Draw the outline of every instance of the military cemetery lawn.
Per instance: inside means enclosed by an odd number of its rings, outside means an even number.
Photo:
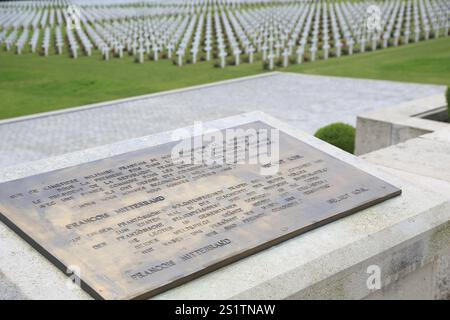
[[[133,63],[133,56],[107,61],[102,61],[100,55],[96,57],[83,56],[76,59],[70,59],[65,55],[44,57],[36,55],[16,55],[12,53],[0,52],[0,119],[56,110],[64,108],[129,97],[196,85],[256,74],[263,71],[260,63],[242,65],[224,69],[214,68],[212,63],[200,63],[178,67],[172,64],[171,60],[163,60],[141,64]]]
[[[378,50],[374,52],[369,51],[363,54],[350,56],[344,56],[337,59],[321,60],[310,63],[299,65],[292,65],[287,68],[287,71],[294,72],[302,72],[310,74],[376,79],[433,84],[441,84],[450,86],[450,37],[427,41],[429,42],[421,42],[405,46],[393,47],[383,50]]]
[[[142,64],[132,63],[133,56],[101,62],[101,56],[90,57],[82,56],[77,59],[69,59],[66,55],[45,57],[37,55],[17,55],[12,52],[0,51],[0,119],[25,115],[145,94],[263,73],[261,61],[250,64],[246,63],[221,69],[212,67],[214,62],[200,62],[194,65],[174,66],[170,60],[162,60]],[[450,85],[450,37],[400,46],[356,55],[318,61],[274,69],[280,71],[376,79]]]

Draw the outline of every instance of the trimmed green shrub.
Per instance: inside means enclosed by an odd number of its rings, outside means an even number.
[[[316,137],[337,147],[341,149],[350,153],[354,153],[355,143],[355,128],[350,125],[342,123],[334,123],[323,127],[315,133],[315,137]]]

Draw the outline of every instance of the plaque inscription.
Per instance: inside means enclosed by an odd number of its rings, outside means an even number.
[[[280,131],[279,136],[279,172],[273,175],[262,176],[255,165],[235,165],[175,164],[171,159],[171,150],[175,142],[155,146],[100,160],[0,184],[0,216],[5,223],[65,272],[68,266],[78,267],[83,288],[95,298],[118,299],[147,298],[175,286],[294,236],[399,194],[399,189],[298,139]],[[246,128],[272,128],[265,123],[257,121],[239,127]],[[271,143],[269,139],[257,143]]]

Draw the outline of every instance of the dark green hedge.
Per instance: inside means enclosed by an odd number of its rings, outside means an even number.
[[[354,153],[355,141],[355,128],[350,125],[342,123],[334,123],[324,127],[320,129],[315,133],[315,137],[327,142],[341,149],[350,153]]]

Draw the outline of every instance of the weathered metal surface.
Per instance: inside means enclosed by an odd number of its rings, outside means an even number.
[[[261,175],[260,166],[247,164],[217,165],[189,165],[173,164],[170,153],[176,142],[148,148],[97,161],[0,184],[0,211],[2,220],[66,273],[68,266],[81,278],[83,288],[96,298],[117,299],[146,298],[294,236],[399,194],[399,189],[379,179],[325,153],[285,133],[279,132],[279,172],[269,176]],[[265,129],[271,128],[262,122],[255,122],[241,127]]]

